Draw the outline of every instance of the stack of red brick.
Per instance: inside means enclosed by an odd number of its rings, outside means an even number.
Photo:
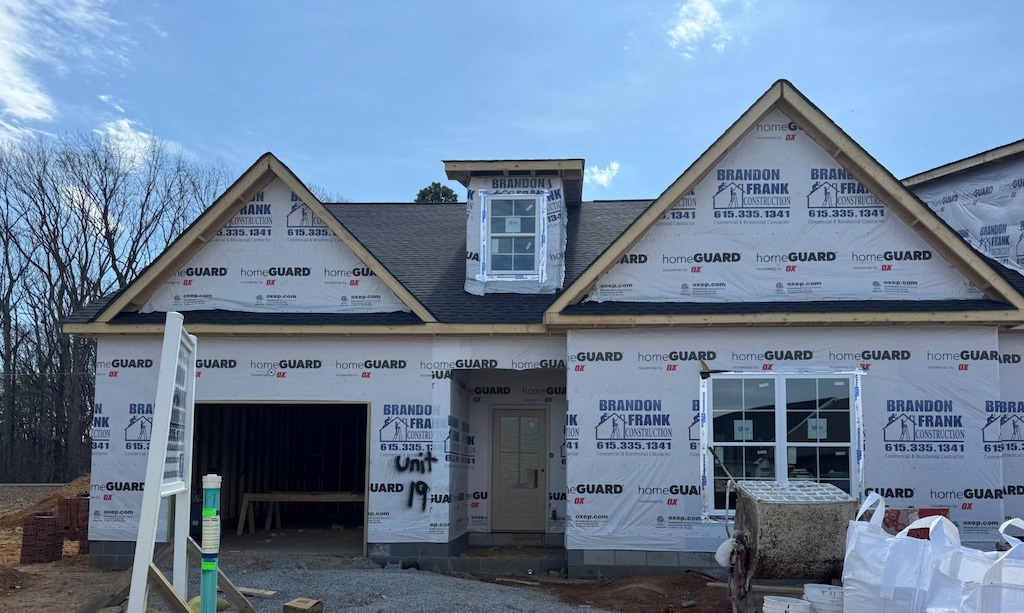
[[[60,534],[57,517],[43,513],[38,513],[25,518],[23,524],[22,545],[20,562],[24,564],[45,563],[61,559],[62,555],[63,538]]]
[[[64,540],[78,541],[80,553],[88,553],[88,546],[89,499],[85,497],[75,497],[58,500],[58,517]]]
[[[89,499],[84,497],[58,499],[57,516],[44,513],[39,513],[25,518],[23,524],[21,564],[43,563],[61,560],[64,540],[78,541],[80,553],[89,553],[88,531],[89,509]]]

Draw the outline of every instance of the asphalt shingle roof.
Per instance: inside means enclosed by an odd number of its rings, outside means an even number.
[[[325,206],[440,322],[520,324],[541,322],[545,311],[558,295],[494,294],[475,296],[465,292],[466,221],[465,204],[345,203]],[[568,209],[565,288],[572,283],[637,217],[653,201],[647,200],[589,202]],[[326,325],[411,325],[422,323],[413,313],[347,314],[260,313],[212,310],[183,312],[185,323],[223,324]],[[64,319],[64,323],[86,323],[92,321],[119,294],[113,293],[97,300]],[[164,313],[121,313],[112,320],[111,324],[143,324],[164,322]]]
[[[557,299],[557,294],[491,294],[477,296],[466,293],[464,289],[466,267],[466,221],[465,204],[331,204],[326,207],[441,323],[496,323],[517,324],[542,322],[543,312]],[[603,201],[586,203],[568,209],[565,288],[572,283],[637,217],[652,201]]]
[[[118,294],[118,291],[104,296],[95,300],[84,307],[75,311],[61,320],[62,323],[87,323],[93,321],[100,313]]]
[[[465,204],[347,203],[325,205],[329,212],[442,323],[515,324],[541,323],[546,310],[559,294],[488,294],[480,297],[465,292]],[[946,301],[854,301],[693,303],[583,302],[567,307],[563,313],[576,315],[719,314],[803,312],[807,313],[870,312],[946,312],[1011,309],[1008,305],[989,300],[950,300]],[[653,200],[589,201],[568,209],[565,288],[569,287],[653,201]],[[348,314],[256,313],[214,310],[184,312],[185,323],[240,325],[416,325],[422,323],[413,313]],[[65,323],[91,322],[117,294],[109,294],[66,318]],[[111,321],[115,324],[140,324],[164,322],[164,313],[121,313]],[[1024,275],[988,259],[988,263],[1015,288],[1024,294]]]

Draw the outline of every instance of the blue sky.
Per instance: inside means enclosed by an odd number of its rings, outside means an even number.
[[[288,1],[0,0],[0,137],[17,138],[33,132],[97,131],[140,142],[154,135],[203,160],[221,161],[238,174],[265,151],[272,151],[303,179],[356,201],[409,201],[427,183],[444,179],[442,160],[583,157],[589,169],[584,199],[654,198],[666,187],[778,78],[788,79],[899,178],[1024,137],[1024,2],[721,0],[649,1],[559,0],[503,2],[471,0]]]

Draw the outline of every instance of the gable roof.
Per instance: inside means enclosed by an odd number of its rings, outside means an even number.
[[[442,324],[479,326],[477,332],[487,332],[487,326],[532,326],[520,330],[542,332],[543,314],[558,295],[492,294],[477,296],[464,292],[466,259],[465,204],[343,203],[323,205],[331,217],[343,225],[388,272],[434,315],[437,323],[419,327],[423,333],[435,333]],[[652,201],[646,200],[586,202],[572,209],[568,216],[565,260],[567,284],[578,277],[611,242],[622,233]],[[207,310],[182,312],[191,331],[238,326],[299,326],[318,326],[331,328],[346,327],[353,333],[376,333],[388,326],[405,326],[422,322],[413,313],[338,314],[260,313]],[[113,293],[98,300],[63,320],[66,331],[84,333],[117,295]],[[141,327],[154,332],[163,324],[163,313],[122,312],[109,321],[113,325]]]
[[[545,315],[545,324],[584,323],[565,309],[582,300],[604,274],[657,223],[660,218],[686,194],[691,192],[718,163],[771,111],[778,109],[793,119],[809,137],[827,152],[948,262],[993,301],[1006,303],[1016,310],[1024,308],[1024,297],[988,263],[987,259],[975,251],[872,157],[787,81],[779,80],[774,84],[645,210],[627,230],[612,243],[590,268],[566,288]],[[688,323],[682,318],[674,319],[655,314],[637,314],[628,322],[617,321],[616,325],[644,323]],[[756,313],[733,315],[732,323],[754,322],[760,320],[788,321],[784,315],[767,319]],[[901,308],[894,305],[889,309],[894,311]],[[792,323],[802,320],[797,316]]]
[[[980,166],[994,162],[1005,161],[1019,157],[1024,154],[1024,139],[991,149],[905,178],[902,182],[905,186],[910,187],[926,183],[938,179],[969,171]]]
[[[596,201],[568,208],[565,285],[562,294],[492,294],[477,296],[465,293],[465,204],[321,204],[289,170],[269,153],[264,155],[123,291],[101,298],[63,320],[65,332],[85,334],[133,332],[148,335],[162,331],[163,314],[136,312],[168,272],[180,267],[255,194],[277,177],[306,201],[349,248],[393,290],[412,312],[354,314],[256,313],[216,310],[183,312],[190,330],[205,333],[287,334],[482,333],[547,333],[574,326],[692,325],[833,325],[921,323],[960,323],[1024,327],[1024,277],[975,251],[954,230],[912,194],[786,81],[777,82],[656,200]],[[580,303],[581,296],[684,194],[688,193],[762,117],[777,107],[799,123],[806,134],[827,151],[965,276],[985,291],[990,300],[762,302],[726,303]],[[1023,140],[913,176],[925,181],[1024,154]],[[467,166],[459,171],[491,172]]]
[[[131,283],[104,305],[93,320],[100,323],[108,323],[124,311],[137,311],[160,286],[167,277],[188,262],[253,196],[275,179],[279,179],[309,207],[367,267],[371,269],[399,299],[423,322],[435,321],[433,315],[375,258],[364,247],[344,226],[335,219],[292,172],[270,152],[263,155],[236,181]]]

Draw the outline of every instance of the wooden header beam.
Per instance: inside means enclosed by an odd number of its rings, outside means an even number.
[[[810,312],[725,314],[661,315],[571,315],[559,313],[549,313],[545,315],[545,321],[551,330],[562,329],[616,328],[647,326],[674,327],[739,327],[762,326],[794,326],[798,327],[859,325],[972,325],[999,326],[1014,330],[1024,325],[1024,312],[1012,310],[1000,311],[975,311],[953,312],[942,311],[920,312],[872,312],[818,313]]]
[[[253,325],[198,324],[192,323],[187,325],[191,333],[203,336],[381,336],[441,336],[476,335],[498,336],[513,335],[563,335],[565,332],[548,330],[544,324],[449,324],[436,322],[417,325],[272,325],[265,324]],[[88,323],[69,323],[63,325],[63,332],[80,336],[119,335],[126,336],[163,334],[163,323],[143,324],[116,324],[92,322]]]

